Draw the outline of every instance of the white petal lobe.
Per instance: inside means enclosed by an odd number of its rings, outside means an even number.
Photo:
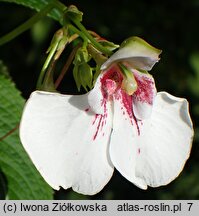
[[[20,137],[23,145],[36,167],[47,182],[55,189],[59,189],[60,186],[66,189],[67,188],[71,187],[77,192],[90,195],[98,192],[104,187],[111,177],[113,172],[113,167],[110,161],[108,153],[107,153],[112,124],[112,117],[109,113],[105,116],[99,115],[95,115],[89,108],[87,95],[77,96],[70,96],[53,93],[35,91],[31,96],[24,109],[20,127]]]
[[[186,161],[189,157],[191,146],[192,145],[193,129],[191,119],[189,115],[188,102],[184,99],[178,98],[171,95],[165,92],[159,92],[155,100],[151,118],[143,121],[139,123],[140,131],[140,135],[134,141],[140,145],[140,156],[137,161],[136,170],[136,174],[144,180],[148,186],[156,187],[168,184],[178,176],[182,170],[184,166]]]
[[[137,157],[139,157],[139,144],[134,141],[135,137],[139,132],[135,121],[131,111],[132,109],[131,96],[127,96],[123,91],[120,96],[114,99],[114,110],[113,129],[111,137],[110,152],[111,160],[117,170],[127,179],[133,183],[137,186],[143,189],[148,188],[144,180],[138,176],[136,176],[136,165]]]
[[[103,114],[104,110],[104,97],[102,93],[101,84],[101,78],[103,75],[103,73],[101,73],[98,77],[95,84],[94,88],[88,93],[88,102],[91,109],[94,113],[99,114]]]

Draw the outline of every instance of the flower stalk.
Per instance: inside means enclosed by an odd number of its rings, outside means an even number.
[[[84,36],[88,38],[95,48],[102,52],[103,53],[109,56],[112,55],[112,51],[111,51],[103,46],[94,39],[86,29],[78,20],[74,19],[72,20],[71,20],[81,31],[84,35]]]
[[[0,40],[0,46],[3,45],[8,42],[15,38],[32,27],[32,26],[42,18],[46,16],[54,7],[54,4],[52,3],[50,3],[39,12],[28,20],[13,30],[7,34],[1,37]]]

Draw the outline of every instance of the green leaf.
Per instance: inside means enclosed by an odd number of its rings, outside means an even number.
[[[2,72],[2,64],[1,62],[0,73],[0,137],[4,136],[10,132],[9,136],[0,141],[0,169],[5,176],[8,184],[8,189],[7,198],[10,199],[52,199],[52,189],[44,181],[30,160],[28,156],[22,146],[20,142],[18,133],[18,129],[14,130],[18,126],[23,108],[25,102],[20,93],[16,88],[14,84],[5,74],[5,65],[4,68],[4,72]],[[14,131],[15,132],[11,133],[12,129]]]
[[[6,180],[2,172],[1,171],[0,169],[0,200],[1,200],[5,199],[7,191],[7,187]]]
[[[34,10],[39,11],[44,7],[51,2],[53,1],[51,0],[0,0],[0,1],[14,3],[28,7],[32,9],[36,9]],[[60,10],[56,9],[53,9],[49,14],[49,16],[56,20],[59,20],[57,21],[62,22],[63,14]]]

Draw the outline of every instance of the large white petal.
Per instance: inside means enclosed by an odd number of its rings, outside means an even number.
[[[24,109],[20,127],[20,137],[23,145],[33,162],[44,178],[54,189],[58,189],[61,185],[64,189],[71,187],[77,192],[85,194],[94,194],[98,192],[104,187],[111,177],[113,172],[113,167],[110,161],[108,151],[108,146],[112,124],[112,118],[109,106],[107,104],[107,112],[104,116],[95,114],[89,110],[87,95],[79,96],[69,96],[56,93],[50,93],[38,91],[33,92]]]
[[[123,61],[130,63],[133,67],[135,69],[147,70],[147,71],[151,70],[155,63],[158,62],[159,58],[159,53],[160,55],[161,51],[153,47],[145,41],[142,39],[138,37],[132,37],[123,42],[119,50],[114,53],[101,67],[102,70],[104,70],[112,64],[116,62]]]
[[[144,180],[138,176],[136,176],[136,165],[137,157],[139,157],[139,144],[134,141],[136,136],[139,134],[139,128],[137,127],[137,123],[133,115],[132,108],[132,96],[127,95],[122,89],[114,99],[114,108],[113,125],[113,129],[111,137],[110,148],[110,152],[111,160],[117,170],[126,178],[133,183],[139,187],[143,189],[148,188]]]
[[[165,92],[159,92],[154,102],[153,111],[150,119],[140,122],[139,121],[140,132],[140,136],[139,136],[133,140],[140,146],[140,155],[137,159],[136,170],[136,174],[145,181],[147,185],[155,187],[168,184],[170,182],[178,176],[184,167],[185,163],[189,156],[192,143],[193,131],[192,123],[189,114],[188,106],[188,102],[184,99],[178,98],[171,95]]]

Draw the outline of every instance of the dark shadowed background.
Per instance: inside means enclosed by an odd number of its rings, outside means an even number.
[[[199,0],[169,0],[165,1],[131,0],[113,1],[103,0],[99,1],[95,0],[87,0],[81,1],[73,0],[61,1],[67,5],[74,4],[84,13],[83,22],[84,26],[88,29],[93,30],[112,42],[120,44],[122,41],[131,36],[140,36],[152,45],[162,50],[161,59],[151,72],[155,79],[158,91],[164,90],[176,96],[188,98],[190,105],[190,112],[193,120],[195,131],[194,143],[190,157],[182,173],[177,179],[167,186],[156,188],[150,188],[146,191],[141,190],[129,182],[116,171],[112,179],[106,186],[102,192],[92,197],[80,195],[69,190],[62,190],[55,192],[54,199],[199,199],[199,102]],[[35,88],[37,78],[46,57],[45,52],[50,42],[54,32],[61,26],[50,18],[45,18],[36,24],[31,29],[0,48],[0,58],[8,67],[11,75],[21,93],[26,99]],[[35,11],[22,6],[8,3],[0,3],[0,37],[35,14]],[[60,88],[64,93],[77,93],[72,76],[72,71],[69,71],[66,76]]]

